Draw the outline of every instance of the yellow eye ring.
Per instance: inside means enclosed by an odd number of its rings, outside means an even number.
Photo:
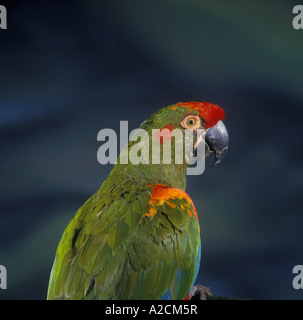
[[[197,121],[196,120],[195,118],[188,118],[187,121],[187,126],[190,127],[195,126]]]
[[[199,116],[190,115],[183,119],[183,121],[181,123],[182,126],[187,129],[196,129],[200,127],[201,125],[201,120]]]

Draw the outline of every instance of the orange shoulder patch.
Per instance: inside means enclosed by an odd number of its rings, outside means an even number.
[[[190,209],[191,205],[193,208],[193,210],[196,218],[198,221],[198,217],[196,209],[191,199],[187,194],[187,193],[180,189],[168,187],[160,184],[158,184],[154,187],[152,195],[149,201],[150,208],[148,213],[146,213],[142,216],[152,216],[152,217],[156,214],[157,210],[153,207],[158,206],[160,206],[164,204],[166,204],[173,208],[177,207],[176,206],[175,204],[171,202],[171,200],[178,199],[182,199],[186,200],[185,204],[179,206],[184,210],[186,206],[189,215],[192,217],[192,213]]]

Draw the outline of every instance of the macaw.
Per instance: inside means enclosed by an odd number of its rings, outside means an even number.
[[[174,163],[174,149],[171,150],[171,163],[155,163],[122,164],[120,159],[123,152],[129,151],[136,141],[130,141],[122,152],[111,172],[98,191],[82,205],[65,230],[58,246],[50,276],[47,299],[79,299],[118,300],[127,299],[142,300],[169,299],[178,300],[191,298],[200,265],[201,248],[198,215],[193,202],[185,191],[188,163]],[[140,128],[146,130],[151,137],[157,131],[151,130],[168,128],[170,132],[174,129],[189,130],[195,133],[199,128],[204,130],[203,138],[195,141],[194,150],[201,141],[205,144],[204,157],[215,153],[215,163],[219,163],[225,155],[228,148],[228,133],[222,121],[225,116],[223,109],[216,105],[206,102],[180,102],[160,109],[141,124]],[[160,137],[160,148],[172,138],[167,135]],[[147,151],[152,152],[151,143]]]

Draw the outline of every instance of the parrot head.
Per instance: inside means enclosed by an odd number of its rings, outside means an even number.
[[[220,163],[226,154],[228,147],[228,134],[225,126],[222,121],[225,116],[223,109],[216,105],[206,102],[180,102],[160,109],[143,122],[132,137],[126,147],[122,151],[110,175],[114,177],[118,176],[126,181],[134,179],[139,183],[146,185],[155,184],[161,184],[168,185],[185,190],[186,184],[186,176],[190,165],[202,160],[212,154],[215,155],[214,165]],[[157,144],[159,147],[155,153],[154,143],[154,139],[158,140]],[[175,134],[177,129],[178,133],[182,132],[181,137]],[[156,153],[159,160],[153,161]],[[182,143],[182,148],[179,148],[178,140]],[[190,132],[191,136],[189,141],[187,132]],[[204,148],[199,148],[202,144],[204,144]],[[165,151],[169,148],[169,152]]]
[[[158,134],[159,134],[160,143],[164,144],[172,139],[172,135],[170,133],[175,129],[180,129],[184,132],[190,130],[193,134],[193,148],[192,152],[195,156],[199,144],[204,142],[205,148],[205,153],[202,157],[206,157],[212,154],[215,155],[214,165],[220,163],[225,156],[228,148],[228,142],[229,140],[226,128],[222,121],[225,116],[223,109],[217,105],[206,102],[179,102],[179,103],[160,109],[144,122],[140,127],[148,131],[152,128],[155,129],[160,129]],[[199,136],[197,132],[203,132]],[[160,132],[165,132],[160,135]]]

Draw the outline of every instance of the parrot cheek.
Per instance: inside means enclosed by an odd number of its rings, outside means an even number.
[[[191,142],[188,143],[186,149],[186,160],[188,164],[192,164],[199,161],[203,161],[208,155],[212,153],[212,152],[205,142],[205,130],[203,129],[198,129],[198,130],[194,132],[194,138],[193,143]]]

